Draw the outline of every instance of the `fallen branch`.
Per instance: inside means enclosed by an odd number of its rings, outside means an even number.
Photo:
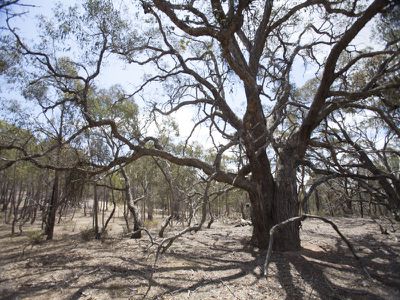
[[[228,285],[222,280],[219,281],[223,284],[221,285],[224,285],[225,286],[235,299],[241,300],[240,299],[237,295],[236,297],[236,295]]]
[[[375,217],[371,216],[372,221],[378,225],[380,230],[381,234],[388,235],[389,235],[389,231],[388,233],[387,228],[385,228],[377,221]]]
[[[330,224],[332,227],[344,241],[358,262],[360,266],[368,278],[372,280],[371,276],[363,264],[360,257],[356,253],[354,248],[350,242],[344,236],[339,230],[335,223],[323,217],[313,215],[303,214],[303,215],[291,218],[284,221],[273,226],[270,230],[270,235],[269,244],[265,260],[264,267],[264,275],[267,279],[268,273],[268,267],[270,262],[270,258],[272,253],[272,249],[274,238],[274,234],[278,228],[279,228],[290,223],[298,221],[302,222],[307,218],[317,219],[321,220],[326,223]]]
[[[158,246],[160,244],[156,241],[155,241],[154,237],[152,235],[149,231],[149,230],[144,227],[142,227],[137,230],[131,233],[129,233],[125,236],[130,236],[132,234],[136,234],[136,233],[144,231],[148,236],[150,240],[150,244],[147,248],[149,249],[150,248],[154,245]]]
[[[154,267],[155,267],[159,257],[160,253],[163,254],[167,251],[174,241],[185,234],[189,232],[195,231],[196,232],[200,230],[202,226],[202,224],[201,224],[193,226],[189,227],[188,227],[172,236],[167,238],[164,238],[158,245],[157,249],[154,263]]]

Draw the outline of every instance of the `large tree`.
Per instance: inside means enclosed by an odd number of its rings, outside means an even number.
[[[91,0],[86,2],[84,15],[79,16],[77,8],[58,14],[55,23],[43,22],[44,38],[36,47],[30,45],[9,25],[15,42],[6,45],[17,45],[13,50],[30,60],[30,84],[42,84],[63,93],[64,99],[54,104],[71,103],[80,109],[83,127],[104,127],[113,138],[127,147],[108,162],[91,164],[91,172],[100,172],[138,159],[144,156],[157,156],[177,164],[198,168],[215,180],[233,185],[248,192],[252,208],[253,240],[262,249],[268,245],[269,231],[272,226],[298,214],[297,169],[301,165],[310,146],[317,144],[319,137],[315,132],[319,125],[332,113],[352,104],[371,99],[377,102],[383,93],[400,87],[398,80],[384,80],[397,70],[399,51],[391,42],[383,41],[375,47],[365,48],[358,37],[363,29],[382,13],[392,9],[396,2],[388,0],[362,1],[353,0],[341,1],[313,0],[295,1],[251,1],[247,0],[173,1],[158,0],[141,2],[141,7],[132,7],[138,20],[126,21],[109,1]],[[156,137],[132,134],[120,129],[115,119],[94,115],[91,93],[105,61],[110,57],[120,57],[130,64],[146,65],[150,74],[131,96],[140,96],[153,105],[155,118],[189,108],[197,113],[193,131],[202,126],[207,126],[215,149],[212,162],[192,157],[184,150],[178,154],[161,145]],[[275,244],[277,250],[296,250],[300,247],[299,224],[292,223],[281,230],[281,236]],[[306,97],[297,97],[294,78],[307,67],[311,66],[314,79]],[[60,58],[68,54],[68,41],[79,46],[80,55],[67,58],[76,71],[72,73],[59,67]],[[377,64],[358,86],[350,86],[347,81],[361,67],[370,62]],[[230,151],[238,155],[237,165],[225,167],[221,163],[223,155]],[[155,86],[161,94],[151,93]],[[113,102],[127,101],[123,97]],[[142,33],[136,28],[142,24]]]
[[[374,49],[361,49],[355,39],[373,18],[396,3],[389,1],[304,1],[294,5],[290,2],[274,1],[175,1],[156,0],[143,2],[144,11],[153,16],[157,23],[166,48],[160,55],[168,55],[174,62],[168,71],[164,71],[164,76],[180,77],[181,84],[171,94],[169,101],[171,108],[166,114],[187,105],[201,106],[210,126],[227,140],[226,144],[219,146],[214,165],[203,166],[200,162],[193,163],[208,173],[217,172],[215,179],[228,182],[248,191],[253,211],[253,239],[261,248],[267,245],[269,230],[273,225],[298,214],[298,200],[296,184],[296,174],[308,148],[318,138],[312,134],[320,123],[332,113],[349,103],[353,103],[381,94],[383,90],[396,88],[400,82],[385,83],[382,79],[393,66],[394,57],[399,55],[398,49],[384,46]],[[307,63],[318,67],[314,91],[303,100],[296,98],[293,78],[300,59]],[[236,174],[228,174],[219,168],[220,154],[234,147],[244,148],[244,163]],[[364,85],[352,90],[348,88],[347,79],[362,64],[378,56],[383,58],[372,74],[368,74]],[[297,250],[300,246],[298,223],[293,223],[281,230],[281,236],[275,247],[279,250]],[[244,91],[241,99],[229,93],[230,84],[240,85]],[[232,104],[232,99],[243,103],[241,116]],[[179,163],[186,163],[181,159],[174,159]],[[173,39],[177,36],[181,37],[179,41]]]

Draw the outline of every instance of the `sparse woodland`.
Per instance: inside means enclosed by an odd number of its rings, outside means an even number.
[[[27,0],[0,1],[1,28],[0,32],[0,299],[11,299],[212,299],[399,299],[400,294],[400,4],[398,0],[344,1],[310,0],[295,1],[219,0],[152,0],[124,1],[88,0],[54,5],[52,12],[37,17],[33,31],[28,34],[16,25],[40,11],[40,6]],[[121,66],[122,82],[107,82],[120,78],[115,66]]]

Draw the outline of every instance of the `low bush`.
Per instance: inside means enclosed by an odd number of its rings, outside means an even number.
[[[89,241],[93,239],[94,239],[95,235],[95,232],[93,228],[87,228],[80,231],[80,236],[83,241]]]
[[[45,237],[44,233],[40,230],[37,230],[33,231],[28,231],[26,232],[29,242],[29,244],[33,245],[37,245],[42,243],[45,241]]]

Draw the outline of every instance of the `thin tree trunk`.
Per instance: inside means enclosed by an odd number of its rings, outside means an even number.
[[[304,183],[305,177],[305,167],[303,166],[301,166],[301,178],[300,185],[298,190],[299,200],[299,214],[308,213],[308,201],[305,197],[305,187]]]
[[[61,200],[58,206],[59,206],[58,217],[59,215],[58,219],[57,224],[60,224],[62,219],[63,215],[66,216],[68,212],[68,204],[67,199],[62,199],[64,200]],[[61,198],[63,197],[62,195]]]
[[[145,222],[146,210],[146,201],[144,201],[143,204],[143,209],[141,223],[143,224]],[[131,211],[131,209],[128,204],[128,207]],[[131,199],[133,199],[133,197],[131,194]],[[138,210],[140,211],[139,208]]]
[[[318,189],[315,189],[315,200],[317,213],[321,212],[320,211],[320,199]]]
[[[115,190],[111,189],[111,197],[113,205],[113,209],[112,210],[103,227],[103,233],[105,232],[110,221],[113,217],[116,209],[116,204],[114,195],[114,191]],[[108,202],[109,198],[107,196],[107,204],[106,208],[108,209]],[[110,185],[112,184],[111,179],[110,177]]]
[[[151,192],[150,194],[149,192],[146,198],[146,202],[148,202],[148,203],[147,220],[152,221],[153,219],[154,204],[151,196]]]
[[[2,203],[2,212],[6,212],[7,211],[8,203],[7,198],[10,182],[9,180],[6,180],[3,185],[2,188],[1,198],[0,202]]]
[[[51,196],[47,214],[45,231],[46,239],[48,240],[52,240],[53,238],[55,222],[56,217],[56,213],[58,205],[59,189],[59,172],[55,170],[55,174]]]
[[[353,211],[351,197],[348,185],[348,179],[346,178],[344,178],[345,192],[347,197],[346,198],[346,204],[347,212],[345,213],[353,214]]]
[[[100,201],[101,217],[101,225],[104,230],[105,218],[105,197],[106,199],[105,192],[106,188],[104,186],[103,188],[103,197],[101,203]],[[103,233],[103,230],[102,231]]]
[[[175,183],[175,179],[173,177],[170,164],[168,162],[164,161],[160,161],[156,159],[154,159],[155,162],[161,171],[169,186],[170,190],[169,211],[169,215],[173,215],[174,220],[180,220],[181,218],[181,204],[180,193]],[[163,166],[161,164],[162,162]]]
[[[214,220],[214,216],[212,212],[211,202],[208,203],[209,209],[209,211],[210,219],[207,225],[208,230],[210,228],[211,228],[212,223],[213,225]]]
[[[94,193],[93,212],[93,219],[94,231],[95,239],[100,239],[101,237],[101,235],[99,231],[98,214],[98,199],[97,186],[95,182],[94,187]]]
[[[360,215],[362,219],[364,217],[363,202],[364,201],[359,201],[360,211]]]
[[[130,213],[128,209],[127,208],[127,204],[126,202],[128,201],[124,201],[123,206],[124,210],[123,214],[127,229],[127,232],[130,232],[130,228],[129,215]]]
[[[122,168],[121,167],[121,172],[125,180],[125,197],[128,208],[131,213],[132,213],[133,217],[133,232],[131,236],[131,238],[137,239],[141,238],[141,231],[139,230],[142,226],[140,212],[135,203],[134,202],[131,190],[131,187],[129,179],[124,169]]]
[[[31,218],[30,224],[33,225],[36,220],[38,207],[40,207],[41,203],[42,193],[42,189],[40,185],[41,181],[41,178],[38,183],[37,181],[37,190],[34,196],[33,201],[32,217]]]
[[[171,215],[167,217],[163,222],[158,234],[160,238],[163,238],[164,236],[164,232],[169,223],[173,217],[173,215]]]
[[[225,213],[228,218],[230,215],[230,208],[228,202],[228,193],[226,192],[224,193],[225,207]]]
[[[13,182],[8,198],[7,202],[11,205],[10,209],[7,216],[7,209],[5,212],[5,223],[8,224],[11,218],[12,213],[13,211],[13,207],[15,199],[16,187],[16,179],[15,168],[14,170],[14,175]]]
[[[13,214],[12,227],[11,232],[13,236],[15,233],[15,228],[16,224],[20,218],[20,215],[21,213],[19,208],[23,198],[23,192],[24,194],[22,182],[20,182],[19,186],[17,199],[15,199],[16,195],[16,192],[13,198]]]

